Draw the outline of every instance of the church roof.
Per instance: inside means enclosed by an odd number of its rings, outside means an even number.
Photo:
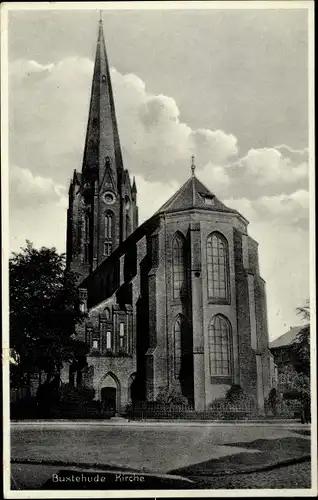
[[[200,209],[217,212],[231,213],[240,214],[235,210],[230,208],[223,204],[214,194],[210,192],[194,174],[194,171],[192,175],[181,187],[156,213],[167,213],[191,209]]]

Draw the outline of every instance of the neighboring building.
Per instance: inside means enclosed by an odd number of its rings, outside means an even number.
[[[86,367],[78,373],[71,367],[64,367],[61,379],[93,387],[97,398],[115,406],[118,411],[131,401],[156,400],[160,388],[177,385],[197,410],[205,410],[215,398],[222,397],[233,383],[241,385],[257,402],[261,410],[272,385],[272,356],[268,348],[267,318],[265,284],[259,273],[258,244],[247,233],[248,221],[237,211],[227,207],[196,178],[194,165],[189,179],[150,219],[138,227],[137,189],[123,166],[111,84],[102,28],[100,23],[82,173],[74,172],[70,187],[67,234],[67,266],[81,275],[79,286],[83,310],[88,312],[88,319],[78,333],[91,346]]]
[[[303,326],[295,326],[297,327],[292,327],[285,333],[270,343],[269,346],[271,352],[274,358],[275,365],[277,366],[277,389],[279,393],[281,393],[290,388],[291,383],[296,373],[292,360],[292,350],[297,338],[298,333],[305,327]]]

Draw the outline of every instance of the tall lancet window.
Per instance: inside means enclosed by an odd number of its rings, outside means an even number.
[[[174,323],[173,333],[174,335],[174,375],[176,379],[179,379],[181,367],[182,355],[182,333],[184,329],[185,325],[185,319],[182,315],[178,315]]]
[[[104,243],[104,252],[103,252],[105,256],[109,256],[112,252],[113,236],[113,216],[112,212],[107,212],[104,217],[104,238],[105,236]]]
[[[211,376],[224,376],[229,377],[231,374],[231,342],[230,338],[231,326],[227,318],[218,314],[212,318],[208,328],[209,357],[210,365],[210,372]]]
[[[185,250],[184,237],[179,233],[177,233],[173,241],[173,296],[175,299],[179,298],[186,281],[185,262]]]
[[[126,239],[130,234],[130,218],[128,214],[127,213],[125,218],[126,226]]]
[[[82,219],[83,223],[83,241],[84,259],[84,263],[88,263],[89,261],[89,256],[90,236],[90,229],[89,218],[88,214],[84,214]]]
[[[113,220],[112,213],[108,212],[109,213],[106,213],[104,221],[105,223],[105,238],[111,239],[112,237],[112,226]]]
[[[229,281],[228,244],[225,238],[220,233],[214,232],[207,238],[207,268],[208,290],[208,298],[220,302],[228,302],[230,298],[229,285]]]
[[[88,242],[90,238],[89,234],[90,232],[89,221],[89,217],[87,214],[85,217],[85,238],[86,242]]]

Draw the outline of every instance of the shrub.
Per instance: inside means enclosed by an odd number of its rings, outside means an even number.
[[[278,399],[277,392],[276,388],[272,388],[269,393],[268,398],[268,404],[270,408],[273,415],[276,416],[277,412],[277,407]],[[266,407],[266,404],[265,405]]]
[[[225,398],[221,399],[214,400],[209,406],[209,411],[212,417],[216,419],[222,419],[229,420],[247,418],[252,416],[256,414],[257,412],[256,406],[253,401],[245,396],[246,397],[240,397],[235,402]]]
[[[63,384],[60,389],[60,399],[61,403],[66,403],[70,404],[79,403],[86,404],[94,400],[95,394],[95,389],[82,386],[76,387],[70,384]]]
[[[219,419],[230,419],[228,420],[247,418],[253,416],[257,414],[257,408],[255,403],[253,399],[245,393],[241,386],[234,384],[227,392],[225,398],[220,398],[213,401],[209,406],[209,410],[212,414],[214,418]]]
[[[225,398],[229,401],[236,401],[243,397],[244,395],[244,391],[241,386],[237,384],[233,384],[227,392]]]
[[[176,405],[188,405],[188,399],[184,396],[182,395],[181,391],[178,387],[174,386],[170,387],[160,387],[159,389],[159,393],[156,400],[157,403],[160,403]]]

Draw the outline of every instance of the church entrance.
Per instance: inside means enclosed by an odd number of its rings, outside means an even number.
[[[116,388],[110,387],[103,387],[101,390],[101,401],[102,409],[103,413],[108,415],[108,413],[110,417],[115,415],[116,411],[116,402],[117,394]]]
[[[108,372],[101,380],[99,387],[99,397],[101,405],[101,409],[102,413],[105,418],[109,418],[115,416],[118,411],[120,411],[120,385],[118,379],[114,373]]]

